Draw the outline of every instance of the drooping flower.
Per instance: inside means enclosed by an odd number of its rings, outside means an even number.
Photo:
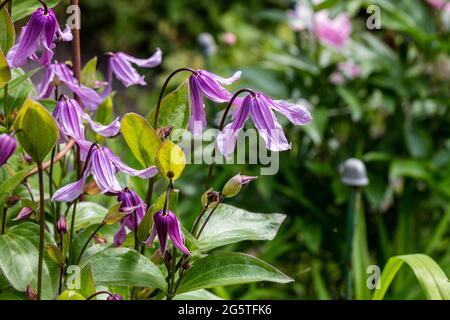
[[[218,149],[225,157],[234,151],[238,134],[250,116],[260,135],[264,139],[267,149],[274,151],[283,151],[292,148],[285,136],[281,125],[278,123],[273,110],[277,111],[285,116],[295,125],[305,125],[311,121],[312,117],[307,108],[299,104],[292,104],[282,100],[273,100],[259,92],[254,95],[250,94],[237,104],[239,104],[234,111],[232,118],[232,122],[225,127],[219,134],[217,138]]]
[[[323,10],[316,13],[314,19],[314,31],[320,42],[324,44],[328,45],[337,49],[342,49],[349,41],[352,30],[352,26],[349,18],[347,13],[343,12],[338,15],[334,18],[330,18],[330,14],[327,10]]]
[[[167,238],[170,237],[174,246],[182,252],[187,255],[191,255],[190,251],[187,248],[184,243],[184,239],[177,216],[172,211],[168,210],[161,210],[156,212],[154,216],[154,223],[150,237],[147,240],[147,245],[152,246],[154,240],[157,235],[160,243],[160,250],[163,256],[164,256],[167,250]]]
[[[147,210],[147,206],[146,205],[135,191],[126,187],[124,190],[118,193],[118,200],[121,204],[120,210],[123,212],[129,212],[130,214],[125,217],[121,222],[121,226],[117,233],[115,234],[114,239],[114,244],[116,247],[121,245],[125,241],[126,237],[126,227],[130,230],[135,230],[142,220]]]
[[[13,219],[15,221],[28,219],[33,213],[33,210],[31,208],[25,207],[21,209],[21,210],[17,216],[17,217]]]
[[[81,85],[67,65],[63,63],[54,63],[47,68],[41,83],[38,88],[38,99],[47,99],[51,97],[56,85],[64,85],[77,95],[80,99],[84,107],[91,111],[95,111],[103,99],[96,91],[88,87]]]
[[[152,68],[161,64],[162,58],[162,52],[158,47],[154,54],[150,57],[146,59],[139,59],[122,52],[111,53],[109,59],[107,79],[108,80],[108,84],[101,96],[105,98],[111,93],[112,89],[113,75],[127,87],[134,85],[146,85],[144,78],[144,76],[140,75],[132,65],[133,64],[143,68]]]
[[[65,216],[61,216],[58,221],[57,224],[57,232],[60,234],[67,233],[68,231],[68,226],[67,221]]]
[[[108,301],[118,301],[123,300],[123,297],[119,294],[110,294],[107,298]]]
[[[192,111],[189,123],[189,126],[194,135],[200,135],[206,127],[206,116],[203,99],[205,97],[214,102],[219,103],[227,102],[233,95],[225,89],[222,85],[229,85],[240,79],[241,73],[240,71],[236,72],[231,78],[223,78],[204,70],[196,70],[196,73],[191,75],[189,79],[190,99],[191,99]]]
[[[18,43],[12,47],[7,56],[7,60],[10,66],[15,68],[24,66],[29,58],[35,60],[44,66],[48,66],[50,64],[54,54],[52,50],[55,48],[55,40],[72,41],[72,35],[70,29],[66,26],[65,30],[61,32],[56,16],[55,12],[51,9],[38,8],[32,15],[26,26],[22,28]],[[40,49],[42,49],[42,54],[39,58],[36,53]]]
[[[0,137],[0,167],[1,167],[5,164],[15,151],[16,149],[17,144],[15,138],[10,135],[6,134],[1,134]]]
[[[134,169],[126,165],[107,147],[95,147],[91,149],[92,142],[84,141],[78,143],[81,153],[81,158],[87,160],[83,176],[77,181],[69,184],[57,190],[53,196],[52,201],[70,202],[79,197],[83,193],[86,180],[91,174],[102,193],[107,194],[118,194],[122,189],[115,176],[116,172],[122,172],[132,176],[137,176],[144,179],[147,179],[156,175],[159,170],[154,166],[141,170]],[[88,160],[89,149],[91,153]]]
[[[85,136],[84,132],[85,128],[82,121],[84,120],[88,122],[93,131],[105,137],[112,137],[118,134],[120,130],[120,122],[118,117],[108,125],[103,125],[94,121],[88,114],[83,111],[81,107],[75,99],[71,99],[64,95],[62,95],[53,112],[53,116],[59,126],[60,132],[60,138],[61,142],[68,140],[68,137],[72,137],[77,141],[81,141],[85,140]]]

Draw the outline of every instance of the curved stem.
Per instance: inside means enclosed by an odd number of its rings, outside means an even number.
[[[90,300],[99,295],[104,294],[109,294],[107,295],[112,296],[112,293],[111,293],[107,291],[100,291],[98,292],[97,292],[88,297],[86,300]]]
[[[235,100],[240,94],[246,92],[250,94],[254,97],[256,94],[253,90],[246,88],[237,91],[232,97],[228,103],[223,115],[220,123],[219,130],[221,131],[223,130],[225,126],[225,122],[228,115],[229,111]],[[208,176],[206,186],[206,190],[208,190],[211,186],[212,181],[213,177],[213,173],[215,166],[215,162],[214,159],[210,166],[209,167]],[[212,152],[212,159],[213,159],[215,158],[216,150],[215,146]]]
[[[86,249],[89,243],[93,238],[100,230],[105,224],[103,223],[101,224],[100,224],[90,236],[84,245],[77,259],[76,264],[78,265],[82,257],[82,256]]]
[[[47,14],[48,14],[48,7],[46,3],[44,2],[46,1],[41,0],[37,0],[43,5],[44,9],[44,13]]]
[[[10,7],[11,6],[12,0],[5,0],[4,2],[0,4],[0,11],[3,9],[6,4],[10,3]],[[9,10],[10,12],[11,15],[11,10]]]
[[[157,104],[154,118],[153,127],[156,131],[157,127],[158,119],[162,100],[164,96],[165,89],[166,89],[170,81],[174,76],[180,72],[186,71],[190,72],[195,75],[197,75],[196,71],[190,68],[180,68],[171,73],[165,81],[161,90],[158,100]]]
[[[217,209],[224,199],[224,196],[221,196],[218,202],[214,208],[213,208],[203,224],[200,229],[196,237],[194,237],[198,240],[203,231],[205,227],[209,221],[211,217],[215,211]]]
[[[42,163],[39,162],[38,165],[39,184],[40,202],[39,222],[40,228],[40,242],[39,247],[38,270],[38,274],[37,295],[37,300],[41,300],[42,282],[43,261],[44,249],[45,223],[45,208],[44,189],[43,172]]]
[[[8,207],[7,209],[6,205],[3,209],[2,223],[1,228],[1,233],[2,235],[5,234],[6,228],[6,220]]]

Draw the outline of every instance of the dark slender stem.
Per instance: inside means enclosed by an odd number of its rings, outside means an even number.
[[[69,238],[69,248],[68,257],[70,258],[72,254],[73,247],[73,243],[75,226],[76,211],[78,199],[76,199],[73,203],[73,207],[71,219],[70,233]],[[70,261],[72,261],[71,259]]]
[[[42,279],[43,263],[44,247],[45,225],[45,208],[44,187],[43,170],[41,161],[37,163],[38,170],[39,183],[40,203],[39,219],[40,229],[40,239],[39,250],[38,271],[38,275],[37,296],[37,300],[41,300],[42,286]]]
[[[59,281],[58,290],[58,294],[61,294],[62,290],[62,285],[63,281],[64,271],[65,270],[64,265],[61,265],[60,268]],[[60,234],[59,237],[59,247],[61,252],[63,252],[63,234]]]
[[[147,206],[147,209],[150,208],[152,199],[154,183],[154,177],[153,177],[149,179],[149,182],[147,191],[146,198],[145,202]]]
[[[48,14],[48,7],[46,3],[44,2],[46,1],[41,0],[37,0],[43,5],[44,9],[44,13],[47,14]]]
[[[193,73],[191,74],[197,75],[196,71],[190,68],[180,68],[171,73],[165,81],[162,87],[158,100],[155,113],[153,125],[153,126],[156,131],[157,127],[159,114],[162,100],[164,96],[165,89],[166,89],[170,81],[174,76],[180,72],[187,71]]]
[[[139,249],[138,232],[138,222],[136,209],[133,213],[134,219],[134,228],[135,226],[134,235],[134,247],[137,252]]]
[[[25,187],[27,190],[27,191],[29,194],[31,201],[35,202],[35,200],[30,186],[26,180],[25,179],[22,183]]]
[[[224,196],[221,195],[221,196],[215,207],[213,208],[207,217],[205,221],[201,227],[196,237],[197,241],[198,240],[204,229],[209,221],[211,217],[214,213],[215,211],[222,202],[224,200]]]
[[[352,264],[353,241],[355,225],[356,204],[358,200],[358,195],[359,191],[358,188],[351,188],[350,192],[347,213],[347,226],[346,243],[347,241],[346,249],[347,253],[345,265],[345,272],[346,294],[346,298],[350,301],[353,297]]]
[[[105,224],[103,223],[101,224],[100,224],[90,236],[84,245],[77,259],[76,264],[79,264],[83,254],[85,251],[89,243],[93,238],[100,230]]]
[[[12,0],[5,0],[4,2],[0,4],[0,12],[4,7],[5,5],[12,2]],[[11,10],[9,10],[10,12],[11,14]]]
[[[56,146],[55,146],[52,151],[51,154],[51,163],[49,173],[49,187],[50,199],[52,199],[53,195],[53,170],[54,158],[56,150]],[[54,222],[55,240],[57,236],[57,223],[59,218],[56,212],[54,203],[52,201],[51,203],[51,207],[53,212],[54,218]]]
[[[13,0],[10,0],[8,3],[8,10],[11,17],[12,17],[12,10],[13,4]]]
[[[194,233],[201,219],[204,215],[207,210],[209,203],[207,205],[203,207],[200,213],[195,220],[191,230],[191,234],[195,234]]]
[[[102,294],[106,294],[110,296],[112,296],[112,293],[111,293],[107,291],[100,291],[98,292],[97,292],[88,297],[86,300],[90,300],[97,296]]]
[[[9,84],[6,84],[4,88],[4,109],[5,123],[7,128],[9,128],[9,119],[10,113],[8,109],[9,109],[8,104],[8,94]]]
[[[72,31],[73,35],[72,46],[72,51],[73,69],[74,75],[78,81],[80,81],[81,67],[81,59],[80,38],[80,30],[76,28],[75,27]],[[73,6],[79,6],[79,0],[70,0],[70,4]],[[79,103],[80,101],[79,97],[75,94],[74,95],[75,98]]]
[[[1,232],[2,235],[5,234],[6,228],[6,220],[8,207],[7,209],[6,205],[3,209],[2,221]]]
[[[228,103],[223,115],[220,123],[219,130],[221,131],[223,130],[225,126],[225,122],[229,112],[236,98],[242,93],[246,92],[250,94],[255,98],[256,94],[253,90],[246,88],[237,91],[232,97]],[[209,167],[208,178],[207,177],[206,190],[207,190],[211,187],[215,165],[215,161],[214,160],[216,152],[216,148],[214,147],[212,154],[213,161]]]

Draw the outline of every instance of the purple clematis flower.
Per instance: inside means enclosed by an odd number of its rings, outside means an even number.
[[[191,75],[189,79],[190,98],[191,100],[192,110],[189,127],[195,136],[201,134],[206,127],[206,114],[204,108],[203,98],[206,97],[210,100],[217,103],[223,103],[229,101],[232,96],[232,94],[225,89],[222,85],[229,85],[240,79],[241,73],[240,71],[236,72],[231,78],[223,78],[204,70],[196,70],[196,73]]]
[[[162,58],[162,52],[158,47],[154,54],[150,57],[146,59],[141,59],[133,57],[123,52],[111,53],[109,59],[107,80],[108,78],[108,85],[102,95],[105,98],[111,93],[112,89],[113,75],[123,83],[127,87],[134,85],[144,85],[148,84],[144,81],[144,76],[140,75],[132,65],[133,64],[143,68],[152,68],[161,64]]]
[[[246,121],[251,117],[261,137],[265,140],[267,148],[272,151],[283,151],[291,148],[284,134],[282,127],[278,122],[273,111],[274,110],[283,114],[295,125],[304,125],[308,123],[312,120],[311,114],[303,105],[293,104],[280,100],[273,100],[262,93],[257,93],[254,95],[250,94],[243,99],[236,99],[238,105],[234,111],[231,123],[226,126],[219,134],[217,138],[218,148],[221,153],[226,156],[234,151],[238,134],[243,128]]]
[[[153,166],[143,170],[136,170],[126,165],[107,147],[94,147],[91,151],[89,159],[87,157],[92,144],[87,141],[77,142],[80,147],[82,159],[87,160],[83,176],[77,181],[67,185],[57,190],[53,196],[52,201],[70,202],[78,198],[83,193],[86,180],[90,175],[92,175],[102,193],[113,194],[119,193],[122,189],[115,176],[116,172],[122,172],[132,176],[136,176],[145,179],[155,176],[158,172],[157,168]]]
[[[83,120],[88,122],[93,131],[105,137],[112,137],[117,135],[120,130],[120,124],[118,116],[110,125],[103,125],[96,122],[86,113],[82,109],[76,100],[68,98],[67,96],[63,95],[58,102],[56,107],[53,112],[53,116],[57,123],[60,129],[60,142],[64,142],[68,140],[68,137],[72,137],[77,141],[83,141],[85,140]]]
[[[146,205],[135,191],[128,188],[125,188],[124,190],[118,193],[118,200],[121,204],[120,210],[124,212],[131,212],[121,222],[121,226],[119,230],[114,237],[114,245],[117,247],[121,245],[126,239],[126,227],[130,230],[135,230],[142,220],[147,210],[147,206]]]
[[[72,41],[72,35],[70,29],[66,26],[65,30],[61,31],[54,11],[51,9],[38,8],[32,15],[26,26],[22,30],[17,44],[12,47],[7,56],[8,64],[13,68],[20,67],[26,64],[28,58],[35,60],[44,66],[48,66],[50,64],[54,54],[52,50],[56,47],[54,43],[57,40],[68,41]],[[41,48],[42,50],[42,54],[40,58],[35,53]]]
[[[84,107],[91,111],[95,111],[103,99],[100,96],[96,91],[88,87],[79,84],[73,73],[65,63],[56,63],[50,65],[47,69],[38,90],[38,99],[47,99],[51,97],[56,85],[64,85],[67,87],[79,97]]]
[[[15,151],[16,149],[16,142],[15,138],[7,134],[1,134],[0,137],[0,167],[1,167],[5,164]]]
[[[59,234],[63,234],[68,232],[69,231],[67,221],[65,216],[61,216],[57,223],[57,231]]]
[[[327,10],[323,10],[316,13],[314,21],[314,31],[316,35],[321,43],[326,44],[337,49],[341,49],[349,42],[352,30],[352,26],[350,20],[348,16],[345,12],[339,14],[333,20],[330,16],[330,14]]]
[[[184,244],[184,239],[177,216],[171,211],[167,209],[165,213],[161,210],[156,212],[154,216],[154,223],[150,237],[147,240],[147,245],[152,246],[154,240],[157,234],[160,244],[160,250],[163,256],[164,256],[167,250],[167,237],[169,236],[173,243],[173,245],[186,255],[192,255],[188,249]]]
[[[23,207],[19,213],[16,218],[13,219],[13,221],[15,221],[27,219],[33,214],[33,210],[32,209],[27,207]]]

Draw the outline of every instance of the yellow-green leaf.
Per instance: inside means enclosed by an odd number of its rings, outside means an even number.
[[[72,290],[67,290],[63,292],[57,298],[57,300],[86,300],[86,298],[84,297],[76,291]]]
[[[120,209],[121,205],[122,204],[118,203],[112,207],[108,212],[106,216],[103,221],[104,224],[110,225],[118,222],[128,215],[128,213],[126,212],[121,212]]]
[[[1,49],[0,50],[0,89],[4,87],[11,79],[11,71],[4,55]]]
[[[2,30],[0,33],[0,48],[3,52],[6,55],[11,47],[14,45],[15,37],[15,31],[13,23],[10,16],[7,11],[5,6],[0,12],[0,30]]]
[[[97,57],[94,57],[86,63],[86,64],[81,71],[80,80],[81,84],[82,84],[88,87],[94,88],[96,84],[97,78]]]
[[[127,113],[123,118],[121,124],[121,131],[125,140],[136,159],[146,168],[155,164],[155,156],[158,149],[161,144],[161,142],[155,131],[144,118],[137,114],[133,113]]]
[[[165,177],[170,179],[175,180],[180,176],[185,166],[186,162],[185,155],[183,151],[180,147],[169,140],[165,140],[160,147],[156,155],[156,165],[160,173]]]
[[[54,261],[59,265],[64,265],[65,261],[64,257],[58,247],[52,244],[51,244],[47,246],[47,250],[50,258]]]
[[[15,121],[14,128],[17,132],[17,138],[19,139],[20,143],[27,153],[38,163],[43,161],[53,148],[59,137],[59,130],[57,125],[50,113],[40,104],[28,98],[20,110]]]

